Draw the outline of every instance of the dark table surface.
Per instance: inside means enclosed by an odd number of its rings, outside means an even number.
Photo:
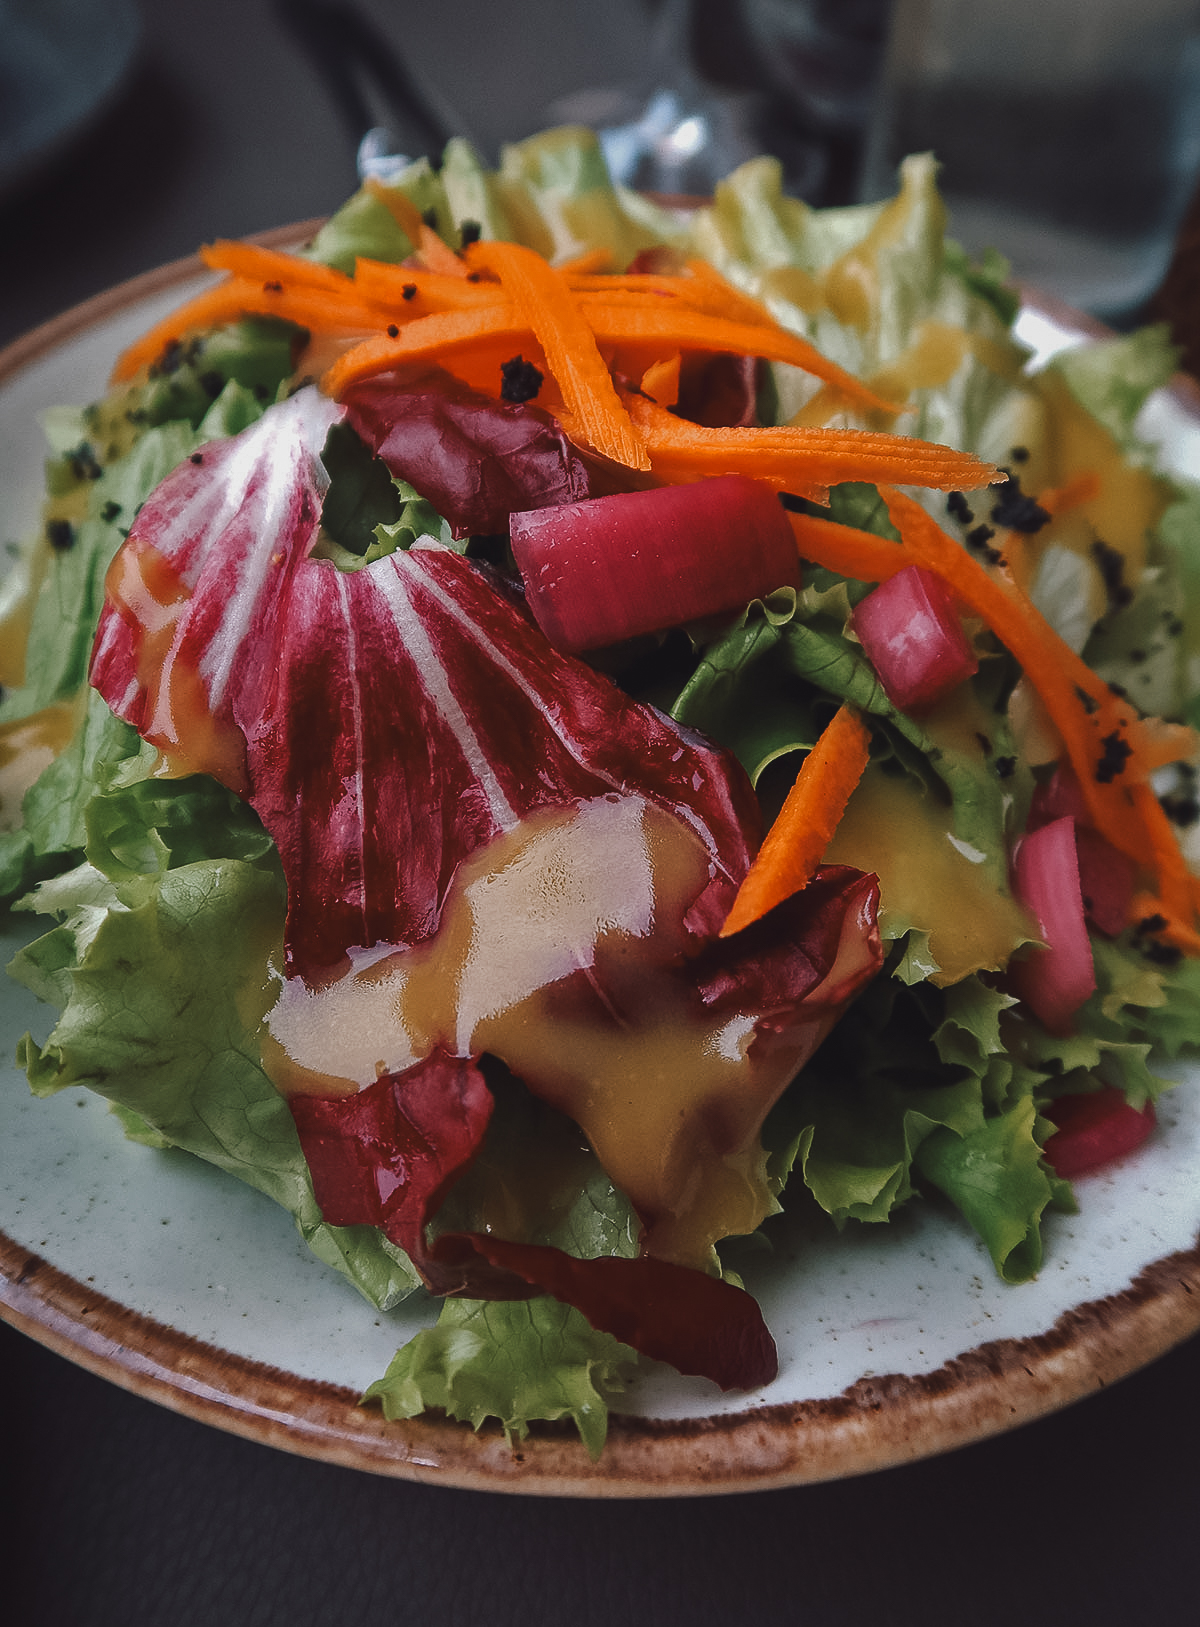
[[[859,1479],[737,1498],[616,1503],[507,1498],[406,1484],[311,1462],[223,1434],[124,1393],[0,1325],[4,1412],[0,1474],[8,1514],[0,1538],[0,1600],[10,1622],[135,1627],[306,1627],[307,1623],[652,1624],[661,1627],[769,1620],[855,1627],[952,1622],[1097,1627],[1196,1622],[1195,1550],[1200,1506],[1200,1341],[1192,1341],[1117,1386],[1044,1421],[941,1458]],[[353,140],[270,0],[146,0],[143,50],[120,96],[65,149],[0,198],[0,343],[121,279],[193,250],[204,238],[252,231],[328,212],[354,187]],[[589,6],[545,0],[498,6],[479,0],[380,0],[366,7],[485,146],[532,129],[555,96],[624,75],[646,35],[638,0]],[[1197,274],[1177,266],[1166,311],[1189,337]]]

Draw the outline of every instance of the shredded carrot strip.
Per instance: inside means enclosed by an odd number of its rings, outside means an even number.
[[[597,247],[583,252],[558,263],[557,268],[563,275],[569,278],[577,276],[585,277],[608,272],[612,265],[614,256],[612,250],[602,247]]]
[[[650,295],[667,299],[681,299],[702,309],[704,299],[694,293],[691,279],[679,274],[647,273],[620,273],[588,274],[571,270],[568,266],[559,266],[569,288],[581,302],[593,300],[602,302],[624,296],[635,299]]]
[[[701,259],[693,258],[687,261],[687,268],[693,280],[704,288],[710,299],[720,302],[720,307],[731,319],[747,323],[754,323],[774,327],[778,325],[776,320],[761,302],[739,289],[709,263]]]
[[[1130,795],[1145,831],[1152,855],[1152,867],[1158,881],[1158,895],[1162,909],[1177,927],[1192,922],[1194,913],[1192,877],[1180,848],[1170,821],[1150,784],[1140,780],[1129,787]]]
[[[563,399],[570,436],[618,463],[643,471],[649,464],[641,439],[617,393],[590,326],[581,314],[562,276],[534,251],[515,244],[491,241],[474,244],[466,251],[469,264],[494,271],[517,312],[537,340]]]
[[[1101,485],[1100,478],[1096,472],[1089,470],[1077,474],[1060,487],[1048,489],[1037,496],[1037,503],[1052,516],[1063,513],[1093,500],[1099,493]]]
[[[1154,934],[1192,956],[1200,957],[1200,934],[1185,923],[1192,915],[1194,909],[1198,907],[1194,888],[1191,906],[1181,920],[1169,914],[1161,897],[1144,890],[1135,894],[1130,911],[1130,923],[1135,925],[1152,917],[1158,917],[1166,923]]]
[[[1191,895],[1179,878],[1187,873],[1171,828],[1145,779],[1155,761],[1161,762],[1162,745],[1155,732],[1144,729],[1134,709],[1118,697],[1054,631],[1027,598],[1015,586],[994,575],[948,536],[913,499],[881,487],[890,515],[913,558],[940,576],[962,601],[983,620],[1018,660],[1060,735],[1082,789],[1092,822],[1113,845],[1142,865],[1151,867],[1164,894],[1164,913],[1182,920],[1191,915]],[[1174,738],[1171,754],[1178,756],[1183,736]]]
[[[1196,756],[1198,747],[1197,732],[1193,727],[1151,716],[1139,719],[1137,763],[1140,771],[1148,774],[1168,765],[1189,760]]]
[[[1064,513],[1093,499],[1099,493],[1100,483],[1098,476],[1092,471],[1085,471],[1073,477],[1060,487],[1047,489],[1038,494],[1036,501],[1051,517]],[[995,546],[1002,554],[1013,582],[1023,592],[1029,592],[1033,571],[1030,543],[1026,535],[1016,530],[1007,530]]]
[[[870,734],[857,712],[844,703],[806,757],[785,801],[739,889],[719,935],[723,938],[745,928],[807,885],[817,871],[848,802],[867,765]]]
[[[848,481],[893,482],[945,490],[978,488],[1001,479],[1000,471],[972,456],[943,446],[884,433],[819,427],[707,428],[679,418],[641,396],[628,396],[629,414],[644,436],[653,472],[667,482],[684,482],[726,473],[743,473],[780,489],[823,502],[830,486]]]
[[[794,533],[801,558],[858,581],[867,582],[883,582],[915,562],[904,546],[872,533],[819,517],[789,512],[788,517]]]
[[[413,315],[423,315],[438,310],[477,307],[504,303],[505,297],[495,281],[473,281],[459,276],[361,258],[357,262],[353,284],[363,298],[386,306],[396,320],[404,320]]]
[[[775,325],[769,327],[739,322],[665,303],[634,304],[593,302],[584,307],[587,321],[599,342],[627,347],[639,344],[659,349],[665,344],[675,348],[739,354],[787,363],[836,386],[842,395],[862,408],[894,414],[903,409],[879,396],[819,352],[816,347]]]
[[[386,187],[374,177],[368,177],[364,182],[364,190],[387,210],[430,270],[465,279],[468,271],[462,261],[424,220],[414,204],[399,189]]]
[[[643,374],[640,385],[641,391],[659,404],[669,408],[678,401],[680,384],[681,356],[677,351],[669,357],[651,364]]]
[[[323,376],[320,387],[335,399],[351,384],[363,378],[414,361],[425,361],[467,351],[485,341],[503,340],[518,347],[529,344],[534,337],[528,325],[510,304],[445,311],[416,319],[400,329],[397,337],[381,336],[367,340],[344,353]]]
[[[352,299],[357,297],[353,279],[337,269],[289,253],[235,240],[219,239],[200,249],[201,258],[210,269],[222,271],[251,282],[279,281],[286,286],[304,286],[324,288]]]
[[[146,332],[120,355],[111,375],[116,382],[127,380],[159,358],[168,345],[195,331],[228,325],[248,316],[276,316],[312,331],[344,332],[349,335],[375,330],[384,322],[379,311],[354,298],[311,286],[286,287],[234,278],[194,298]]]

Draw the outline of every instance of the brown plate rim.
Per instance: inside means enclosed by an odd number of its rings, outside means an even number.
[[[0,1318],[86,1370],[184,1416],[300,1456],[395,1478],[471,1489],[576,1497],[666,1497],[758,1491],[843,1478],[937,1455],[1040,1418],[1127,1376],[1200,1330],[1200,1243],[1150,1264],[1124,1291],[1066,1310],[1046,1334],[984,1343],[927,1374],[863,1377],[836,1397],[748,1408],[735,1414],[669,1420],[613,1414],[603,1456],[593,1464],[570,1426],[535,1425],[526,1441],[511,1442],[496,1425],[478,1430],[438,1415],[390,1424],[346,1387],[305,1378],[223,1350],[104,1297],[0,1231]],[[187,256],[128,280],[52,318],[0,350],[1,381],[97,324],[204,272],[199,256]],[[1079,331],[1104,333],[1100,326],[1032,290],[1022,290],[1026,304]],[[253,240],[278,247],[306,240],[322,222],[314,220],[260,234]],[[1181,374],[1169,387],[1182,408],[1200,418],[1200,387]]]

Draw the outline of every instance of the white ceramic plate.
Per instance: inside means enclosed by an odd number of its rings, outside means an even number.
[[[1015,1289],[999,1283],[975,1238],[938,1207],[915,1204],[887,1228],[856,1227],[840,1235],[785,1220],[776,1226],[776,1249],[746,1273],[780,1347],[780,1376],[760,1393],[724,1396],[710,1384],[658,1369],[627,1398],[599,1464],[592,1464],[570,1429],[542,1427],[514,1451],[501,1434],[431,1418],[393,1426],[355,1399],[429,1313],[427,1305],[380,1314],[306,1252],[285,1213],[244,1185],[185,1155],[154,1152],[126,1141],[101,1100],[79,1091],[36,1102],[12,1066],[0,1080],[0,1314],[59,1352],[135,1391],[214,1424],[297,1452],[389,1474],[480,1488],[590,1495],[644,1495],[757,1489],[860,1472],[938,1452],[1039,1416],[1125,1374],[1200,1328],[1200,1069],[1181,1070],[1182,1086],[1163,1101],[1156,1137],[1118,1167],[1078,1182],[1082,1214],[1049,1219],[1046,1267],[1038,1281]],[[185,261],[101,296],[0,353],[0,544],[35,525],[41,486],[40,409],[98,395],[117,351],[180,299],[198,266]],[[1200,409],[1184,385],[1156,400],[1146,422],[1178,469],[1200,471]],[[43,1040],[55,1015],[6,979],[0,986],[0,1030],[8,1056],[26,1027]],[[1022,333],[1043,352],[1073,340],[1080,328],[1067,317],[1030,308]]]

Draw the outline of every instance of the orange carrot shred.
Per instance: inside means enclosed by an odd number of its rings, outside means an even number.
[[[558,263],[556,268],[566,277],[589,277],[596,274],[608,272],[612,265],[614,256],[612,250],[602,247],[595,247]]]
[[[844,703],[804,760],[792,788],[741,885],[719,934],[724,938],[747,927],[807,885],[817,871],[848,802],[867,765],[870,734],[857,712]]]
[[[1037,504],[1054,517],[1091,501],[1099,494],[1101,484],[1098,474],[1094,471],[1089,470],[1078,473],[1061,486],[1041,492],[1037,498]]]
[[[642,375],[640,386],[642,392],[658,403],[669,408],[678,401],[680,384],[681,357],[678,351],[669,357],[651,364]]]
[[[614,461],[639,470],[649,469],[649,461],[640,438],[617,392],[588,322],[584,319],[562,275],[534,251],[514,243],[491,241],[472,244],[466,252],[470,265],[492,270],[540,346],[563,399],[569,435]]]
[[[497,282],[491,281],[474,282],[462,277],[410,266],[402,266],[370,259],[358,258],[353,283],[361,298],[386,306],[395,320],[402,320],[439,310],[487,306],[506,302]]]
[[[397,335],[371,338],[345,352],[321,378],[321,388],[336,399],[352,382],[413,361],[427,361],[470,349],[484,341],[503,340],[518,346],[529,344],[533,336],[527,323],[509,304],[448,310],[415,319],[399,329]]]
[[[142,368],[153,364],[170,344],[197,330],[226,326],[249,316],[277,316],[312,331],[344,332],[350,335],[375,330],[385,321],[380,312],[355,298],[351,283],[347,295],[315,286],[297,285],[290,288],[283,284],[232,278],[200,294],[151,328],[120,355],[111,375],[117,383],[131,378]]]
[[[691,309],[680,302],[647,302],[638,303],[589,304],[586,308],[587,320],[600,343],[627,346],[640,343],[660,348],[665,344],[675,348],[738,354],[787,363],[836,386],[840,394],[859,407],[894,415],[903,409],[881,397],[856,378],[823,355],[816,347],[777,325],[767,326],[734,320]]]
[[[226,272],[250,281],[278,280],[286,285],[324,288],[352,299],[357,296],[352,278],[337,269],[297,255],[238,240],[219,239],[201,247],[200,256],[210,269]]]
[[[1133,707],[1116,695],[1059,636],[1015,585],[993,574],[951,537],[912,499],[881,486],[881,495],[912,559],[935,572],[970,610],[979,615],[1019,662],[1062,739],[1096,828],[1118,849],[1153,871],[1163,896],[1164,911],[1182,926],[1192,912],[1190,884],[1185,885],[1186,867],[1170,824],[1144,778],[1164,749],[1156,731],[1146,730]]]
[[[902,545],[872,533],[816,516],[789,512],[788,517],[794,533],[801,558],[858,581],[881,583],[912,565],[913,559]]]
[[[816,427],[710,428],[683,420],[641,396],[628,396],[629,414],[644,434],[652,471],[666,481],[690,481],[725,473],[741,473],[764,480],[775,488],[822,501],[830,486],[849,481],[894,482],[945,490],[978,488],[1003,478],[997,469],[968,454],[935,444],[879,432]]]

